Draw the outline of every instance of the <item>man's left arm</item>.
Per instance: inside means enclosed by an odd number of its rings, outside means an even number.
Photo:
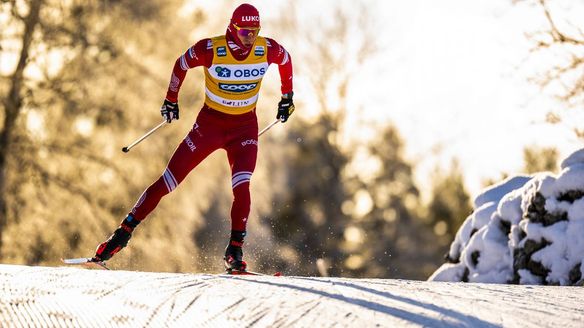
[[[267,37],[267,50],[268,64],[277,64],[278,66],[281,82],[281,86],[282,98],[278,105],[278,109],[277,118],[283,122],[286,122],[295,109],[293,102],[293,69],[291,57],[284,47],[279,44],[274,40]]]

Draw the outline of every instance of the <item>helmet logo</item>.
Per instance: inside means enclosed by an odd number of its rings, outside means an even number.
[[[242,16],[241,18],[241,22],[259,22],[259,16]]]

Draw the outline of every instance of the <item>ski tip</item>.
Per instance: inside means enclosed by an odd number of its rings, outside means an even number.
[[[110,270],[106,265],[104,261],[99,261],[93,258],[77,258],[65,259],[61,258],[61,260],[64,264],[71,265],[79,265],[84,266],[88,268],[96,268],[106,270]]]
[[[82,264],[87,263],[92,261],[92,258],[69,258],[67,259],[61,258],[61,261],[65,264]]]

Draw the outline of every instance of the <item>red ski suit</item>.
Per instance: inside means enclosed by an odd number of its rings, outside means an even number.
[[[233,202],[231,212],[232,230],[245,231],[251,204],[250,189],[250,180],[256,164],[258,145],[258,127],[255,106],[257,99],[257,89],[255,98],[244,108],[234,108],[233,112],[226,112],[225,107],[217,104],[211,100],[211,96],[216,97],[208,92],[213,88],[206,77],[206,99],[193,127],[176,149],[161,177],[146,189],[129,214],[141,222],[157,205],[163,196],[174,190],[193,169],[212,152],[221,148],[226,150],[232,176]],[[239,46],[228,32],[225,36],[200,40],[176,60],[172,74],[166,97],[169,101],[177,102],[179,91],[188,69],[200,66],[207,67],[206,74],[209,75],[209,68],[213,67],[220,73],[220,66],[217,70],[217,61],[226,56],[235,60],[229,66],[232,71],[252,56],[265,55],[268,65],[274,63],[278,65],[281,81],[281,90],[283,94],[292,92],[292,63],[288,52],[273,39],[261,38],[266,46],[265,53],[260,51],[262,47],[255,45],[247,49]],[[218,47],[212,43],[218,40],[228,47]],[[230,99],[220,98],[227,107],[231,103]],[[224,88],[239,86],[243,84],[223,84]],[[256,84],[249,83],[244,85],[255,88]],[[258,90],[261,82],[261,75],[257,84]],[[234,99],[241,95],[234,93]],[[225,50],[230,51],[227,56]]]

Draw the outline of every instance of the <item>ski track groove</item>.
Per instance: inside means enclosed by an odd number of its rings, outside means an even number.
[[[28,318],[29,318],[33,319],[25,321],[29,324],[31,324],[35,322],[42,322],[38,317],[36,311],[33,311],[30,305],[31,302],[27,300],[27,301],[22,303],[23,309],[26,314],[27,312]]]
[[[189,302],[185,308],[185,310],[181,315],[181,316],[188,312],[194,304],[200,297],[200,295],[197,295]]]
[[[250,319],[246,319],[246,320],[250,320],[252,321],[248,323],[244,326],[247,327],[252,327],[267,315],[270,311],[270,309],[269,308],[265,308],[257,311],[257,313],[251,315]]]
[[[298,323],[301,319],[305,319],[306,316],[313,310],[321,304],[321,300],[322,296],[319,296],[318,298],[311,300],[303,305],[307,305],[311,303],[316,303],[309,307],[301,313],[297,314],[295,319],[290,322],[285,324],[284,326],[293,326],[297,321]]]
[[[185,298],[189,299],[187,303],[182,312],[179,312],[175,317],[175,323],[178,323],[182,321],[189,321],[189,318],[184,319],[185,315],[190,313],[190,311],[197,311],[192,309],[193,307],[209,289],[215,286],[209,282],[215,280],[215,277],[210,276],[206,276],[202,277],[203,281],[192,282],[192,276],[186,276],[189,280],[187,284],[181,286],[179,290],[175,292],[175,298],[179,298],[184,296]],[[197,294],[193,297],[193,293]]]
[[[159,315],[160,311],[166,307],[170,302],[170,310],[167,314],[168,319],[169,318],[175,303],[175,297],[174,293],[170,293],[167,297],[162,300],[152,311],[148,318],[147,318],[146,322],[149,323],[153,321],[158,324],[155,325],[158,326],[163,326],[162,322],[158,322],[162,320]]]
[[[205,282],[190,282],[186,284],[181,284],[179,288],[172,295],[173,299],[173,303],[171,309],[169,313],[169,319],[174,319],[170,322],[175,322],[181,319],[190,309],[196,301],[200,298],[200,294],[204,292],[210,285]],[[195,296],[186,306],[182,311],[178,311],[173,317],[173,309],[174,311],[177,299],[185,294],[186,297],[193,292],[191,289],[196,289],[193,291],[199,293],[199,295]],[[208,287],[206,288],[200,288],[202,287]]]
[[[289,317],[283,316],[278,316],[280,317],[276,319],[272,325],[274,327],[283,327],[283,322],[284,322],[289,319]],[[306,305],[313,302],[313,300],[309,300],[305,302],[297,305],[296,304],[296,309],[301,309]]]
[[[183,293],[187,293],[194,287],[198,287],[197,290],[209,285],[203,281],[192,282],[188,275],[180,275],[173,280],[171,276],[165,277],[155,277],[152,279],[146,279],[146,282],[151,282],[158,287],[154,290],[161,295],[163,294],[168,295],[163,299],[151,310],[151,306],[147,304],[129,300],[126,304],[130,305],[134,307],[152,311],[146,319],[144,324],[154,322],[160,325],[164,325],[163,322],[172,322],[178,320],[186,311],[175,313],[175,309],[177,309],[177,298]],[[152,293],[153,291],[150,286],[150,283],[146,283],[144,287],[140,286],[134,289]],[[128,288],[132,289],[130,284],[125,284]],[[159,281],[167,281],[171,283],[162,283]],[[123,321],[128,321],[126,317]],[[190,305],[195,301],[193,299]]]
[[[98,300],[99,300],[111,295],[112,294],[115,292],[117,292],[124,287],[125,287],[133,283],[132,281],[129,281],[122,284],[117,285],[102,293],[95,299]]]
[[[0,304],[2,307],[7,309],[7,315],[11,320],[16,323],[19,328],[22,323],[23,324],[27,322],[20,323],[19,313],[17,305],[21,303],[15,295],[13,297],[6,301],[2,301]],[[12,290],[8,284],[4,284],[2,289],[6,291],[6,295],[13,295]],[[0,313],[5,312],[0,309]]]
[[[61,298],[59,298],[60,309],[56,309],[54,314],[57,320],[63,321],[65,326],[76,327],[104,327],[104,322],[92,320],[89,317],[83,314],[88,311],[92,311],[94,309],[89,309],[81,304],[69,302],[61,302]],[[74,287],[80,285],[78,283],[72,284],[73,282],[69,280],[65,280],[66,275],[57,273],[53,276],[55,281],[61,280],[62,285],[62,289],[74,290]],[[92,291],[91,286],[83,286],[88,289],[82,289],[78,294],[88,297],[95,294]],[[98,295],[95,299],[100,299],[104,295]],[[47,293],[51,294],[56,292],[48,290]],[[50,304],[55,304],[49,300]]]
[[[7,311],[8,309],[7,313],[9,320],[8,322],[16,322],[19,327],[20,325],[17,320],[17,318],[15,318],[16,314],[15,314],[17,310],[13,310],[12,307],[13,305],[9,303],[9,304],[6,305]]]
[[[12,304],[12,308],[14,308],[15,316],[16,321],[19,327],[24,327],[26,323],[26,320],[21,316],[21,312],[19,310],[19,306],[16,304]]]
[[[201,324],[207,326],[208,323],[212,323],[211,326],[212,327],[218,326],[215,324],[213,322],[222,315],[226,315],[227,311],[236,307],[243,301],[246,299],[244,297],[240,297],[240,298],[230,305],[221,310],[217,311],[218,312],[214,315],[203,321]]]
[[[43,323],[43,327],[48,327],[47,320],[49,320],[46,312],[45,311],[39,311],[38,309],[35,311],[31,306],[31,312],[32,312],[37,316],[38,320],[38,322],[42,322]],[[37,304],[37,308],[39,308],[42,310],[42,304],[38,303]]]
[[[41,299],[37,306],[39,309],[38,313],[39,312],[43,318],[43,322],[48,323],[46,322],[52,323],[52,326],[54,326],[53,319],[51,318],[51,314],[50,309],[46,308],[43,300]]]

